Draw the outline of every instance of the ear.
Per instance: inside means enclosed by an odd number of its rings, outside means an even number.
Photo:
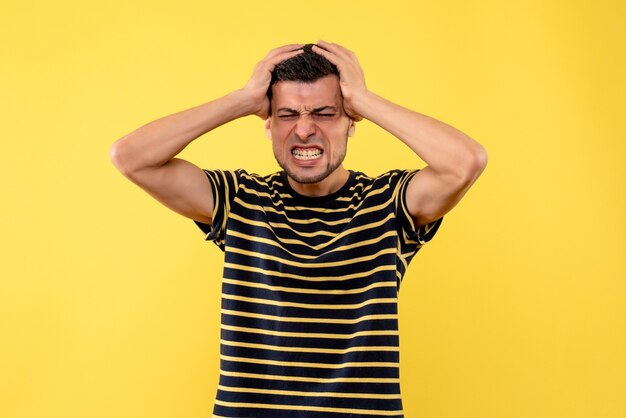
[[[355,132],[356,124],[354,119],[350,118],[350,123],[348,131],[348,137],[352,137],[353,136]]]
[[[268,116],[268,117],[265,122],[265,130],[266,136],[268,139],[272,139],[271,128],[271,117]]]

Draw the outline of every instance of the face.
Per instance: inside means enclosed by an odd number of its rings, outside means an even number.
[[[284,81],[278,82],[273,87],[271,108],[273,113],[266,123],[267,134],[272,139],[274,155],[278,163],[290,178],[301,184],[320,183],[343,170],[342,163],[346,154],[347,138],[354,133],[354,122],[344,112],[343,103],[338,76],[330,75],[311,83]]]

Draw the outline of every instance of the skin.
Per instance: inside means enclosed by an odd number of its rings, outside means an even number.
[[[330,75],[311,83],[285,81],[277,83],[273,86],[272,104],[273,114],[265,121],[266,133],[271,140],[274,155],[279,165],[285,170],[289,177],[290,184],[295,191],[301,194],[311,196],[324,196],[337,190],[347,181],[349,174],[342,164],[346,154],[348,137],[354,135],[354,121],[348,117],[343,108],[343,100],[337,75]],[[308,158],[297,158],[302,153],[309,154]]]
[[[213,211],[213,198],[208,178],[198,166],[174,157],[195,139],[223,124],[244,116],[255,115],[263,119],[277,161],[289,173],[291,186],[301,194],[315,196],[329,194],[341,187],[347,179],[347,172],[341,164],[346,151],[347,137],[354,133],[354,122],[365,118],[386,130],[404,143],[428,165],[414,176],[407,189],[406,199],[409,211],[417,225],[424,225],[441,217],[458,203],[485,168],[488,159],[483,147],[464,133],[442,122],[397,105],[368,90],[362,69],[354,53],[339,45],[319,40],[313,51],[325,57],[338,67],[340,77],[330,76],[311,84],[280,82],[274,86],[272,108],[277,110],[269,115],[270,104],[266,95],[271,79],[271,73],[277,64],[301,52],[302,44],[291,44],[271,50],[254,68],[252,75],[244,87],[216,100],[148,123],[116,141],[111,148],[111,160],[121,173],[163,204],[182,215],[210,225]],[[293,148],[318,148],[323,153],[315,160],[297,160],[292,155]],[[328,120],[319,114],[329,110],[337,113]],[[292,116],[285,119],[285,112]]]

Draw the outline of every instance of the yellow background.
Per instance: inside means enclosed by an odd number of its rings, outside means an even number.
[[[625,181],[626,130],[624,126],[626,57],[625,3],[620,1],[387,1],[241,2],[183,1],[3,2],[0,11],[1,62],[0,75],[2,154],[2,260],[0,267],[0,416],[4,418],[176,418],[209,417],[217,383],[221,254],[191,222],[167,210],[119,174],[109,160],[109,147],[117,138],[154,119],[205,102],[244,85],[255,63],[276,45],[325,39],[343,44],[358,53],[370,89],[389,99],[452,124],[484,144],[491,158],[486,171],[464,200],[447,218],[434,241],[419,253],[406,276],[401,293],[402,386],[406,417],[443,418],[611,418],[626,417],[626,344]],[[238,168],[264,173],[277,169],[260,119],[252,117],[232,123],[195,141],[180,155],[206,168]],[[371,173],[423,165],[400,142],[365,120],[350,143],[346,167]]]

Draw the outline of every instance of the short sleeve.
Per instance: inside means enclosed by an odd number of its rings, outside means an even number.
[[[418,247],[428,242],[433,238],[443,221],[442,217],[426,225],[416,228],[413,219],[408,210],[406,202],[406,191],[410,181],[419,170],[406,170],[401,172],[397,187],[396,200],[396,210],[397,218],[400,224],[402,237],[405,244],[417,244]]]
[[[224,251],[224,240],[226,232],[226,227],[231,205],[236,195],[239,185],[239,181],[241,174],[241,170],[233,171],[211,170],[203,170],[208,177],[214,199],[214,208],[212,216],[212,223],[211,225],[194,220],[195,224],[200,228],[205,235],[205,240],[212,241]]]

